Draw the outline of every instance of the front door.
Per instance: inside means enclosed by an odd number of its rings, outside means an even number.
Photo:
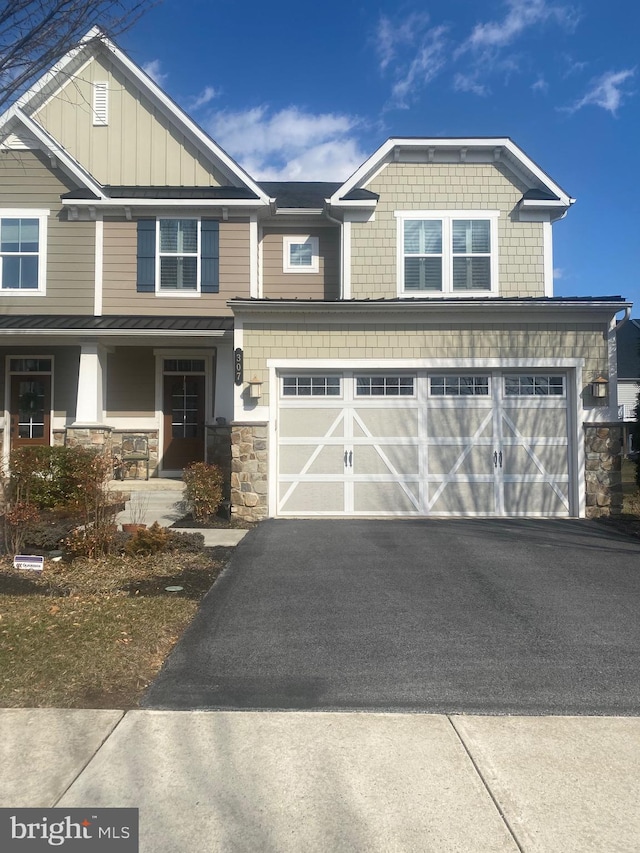
[[[164,399],[163,403],[164,421],[164,447],[162,467],[165,471],[174,471],[181,470],[192,462],[204,460],[205,434],[205,375],[173,373],[164,375]]]
[[[50,445],[51,375],[11,375],[10,406],[10,423],[11,445],[12,449],[25,446]]]

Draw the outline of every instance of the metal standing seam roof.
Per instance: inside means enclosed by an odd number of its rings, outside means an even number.
[[[120,330],[133,332],[138,331],[201,331],[205,333],[209,331],[231,331],[233,327],[233,317],[187,317],[133,316],[113,315],[100,317],[81,315],[16,315],[0,317],[0,330],[23,330],[44,331],[61,330],[94,332]]]
[[[247,188],[232,186],[198,186],[194,187],[180,186],[118,186],[106,185],[102,188],[110,199],[163,199],[187,200],[244,199],[251,201],[258,200],[257,195]],[[65,193],[60,197],[64,200],[98,200],[96,196],[88,189],[82,188]]]
[[[543,305],[561,303],[620,303],[621,308],[630,303],[621,295],[593,296],[518,297],[496,296],[478,296],[474,295],[465,300],[460,297],[412,297],[372,298],[341,300],[342,299],[328,300],[302,299],[287,297],[270,298],[260,297],[235,297],[227,301],[231,305],[236,302],[259,304],[297,303],[357,305],[384,304],[403,304],[409,306],[413,304],[431,304],[436,305],[444,303],[455,305],[464,301],[467,305],[471,302],[484,304],[488,303],[497,304],[505,303],[516,304],[522,303]]]

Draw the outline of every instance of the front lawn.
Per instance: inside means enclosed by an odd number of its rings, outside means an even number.
[[[0,558],[0,707],[134,708],[199,606],[200,601],[228,560],[230,549],[216,548],[198,552],[177,550],[146,556],[112,556],[94,560],[79,558],[71,562],[46,561],[42,574],[14,570],[9,558]],[[180,592],[165,591],[167,586],[183,586]]]

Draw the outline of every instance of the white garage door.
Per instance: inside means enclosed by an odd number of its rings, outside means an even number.
[[[289,373],[281,377],[278,422],[277,494],[279,515],[505,515],[566,516],[571,514],[570,488],[569,417],[566,375],[559,373],[511,373],[495,371],[482,373]]]

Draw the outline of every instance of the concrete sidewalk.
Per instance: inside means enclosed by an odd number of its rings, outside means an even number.
[[[579,853],[639,850],[640,717],[499,717],[356,713],[108,711],[0,709],[0,807],[138,807],[140,811],[140,852],[173,853],[180,851],[310,853],[425,851]]]

